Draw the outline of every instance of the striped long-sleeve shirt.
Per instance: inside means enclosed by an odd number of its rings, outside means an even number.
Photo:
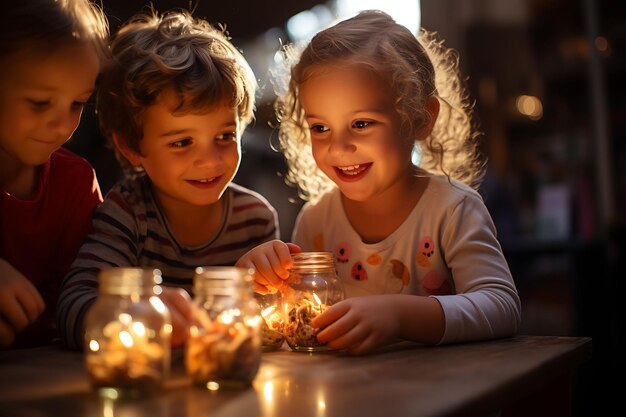
[[[190,291],[194,269],[199,266],[232,265],[249,250],[259,244],[279,237],[277,214],[273,207],[260,195],[240,186],[231,183],[223,196],[225,200],[225,216],[220,230],[205,244],[193,247],[185,246],[178,242],[169,229],[167,221],[153,193],[151,183],[147,176],[123,180],[110,190],[104,201],[94,214],[92,233],[88,236],[62,285],[57,314],[59,333],[64,344],[72,348],[83,348],[83,323],[84,315],[97,296],[98,274],[101,269],[112,267],[134,267],[157,268],[161,270],[164,285],[182,287]]]

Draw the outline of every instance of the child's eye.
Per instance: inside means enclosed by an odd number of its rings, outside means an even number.
[[[27,100],[34,108],[38,109],[42,109],[51,104],[49,100],[41,100],[31,99],[27,99]]]
[[[229,132],[227,133],[221,134],[216,137],[217,142],[232,142],[237,140],[237,136],[235,132]]]
[[[357,129],[363,129],[367,127],[372,125],[375,122],[362,120],[358,120],[353,123],[353,127]]]
[[[330,130],[328,127],[321,124],[315,124],[311,126],[311,130],[315,133],[322,133],[326,132]]]
[[[193,141],[189,138],[185,138],[176,141],[169,144],[169,147],[174,148],[183,148],[189,146],[192,142]]]
[[[82,110],[87,104],[87,102],[77,101],[76,101],[72,103],[72,109],[77,110]]]

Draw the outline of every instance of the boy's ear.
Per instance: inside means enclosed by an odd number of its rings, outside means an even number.
[[[416,140],[423,140],[427,138],[431,133],[438,116],[440,108],[440,104],[438,99],[434,96],[430,96],[426,101],[425,106],[426,111],[428,112],[430,116],[427,120],[425,124],[417,131]]]
[[[136,167],[141,165],[140,155],[138,155],[135,151],[128,148],[124,141],[120,139],[119,134],[115,131],[112,135],[113,140],[117,149],[123,157],[127,159],[130,163],[132,165]]]

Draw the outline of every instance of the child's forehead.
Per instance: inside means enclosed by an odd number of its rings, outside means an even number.
[[[179,92],[173,88],[169,88],[158,95],[154,104],[167,108],[172,115],[194,114],[199,115],[218,112],[231,111],[238,117],[238,107],[234,104],[230,103],[229,97],[224,97],[221,99],[204,101],[200,103],[194,103],[193,98],[191,93]]]

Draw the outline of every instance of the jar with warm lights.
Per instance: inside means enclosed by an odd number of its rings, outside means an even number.
[[[112,268],[100,271],[98,297],[85,316],[85,357],[87,372],[93,387],[101,396],[114,398],[142,396],[152,394],[160,390],[169,373],[171,353],[170,343],[172,330],[170,312],[160,299],[162,277],[158,269],[127,268]]]
[[[259,310],[253,294],[254,270],[235,267],[204,267],[196,269],[193,283],[192,322],[185,352],[185,363],[188,374],[194,383],[205,387],[210,390],[216,390],[224,388],[244,388],[250,386],[258,371],[261,359],[261,319]]]
[[[319,342],[316,337],[320,329],[312,327],[311,322],[328,307],[344,299],[344,290],[338,278],[333,254],[329,252],[303,252],[292,255],[293,264],[288,281],[288,288],[282,290],[282,295],[285,318],[283,333],[290,348],[294,351],[312,352],[330,350],[328,346]]]
[[[279,292],[265,294],[255,294],[255,295],[262,319],[261,323],[262,349],[266,351],[276,350],[282,347],[285,339],[283,332],[284,326],[284,311],[282,305],[282,298]]]

